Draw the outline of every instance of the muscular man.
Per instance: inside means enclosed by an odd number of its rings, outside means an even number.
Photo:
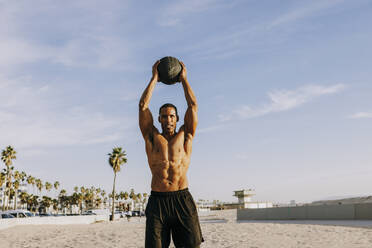
[[[184,125],[176,132],[176,125],[179,119],[176,107],[172,104],[165,104],[160,107],[158,120],[161,124],[162,132],[160,133],[153,123],[153,117],[148,107],[155,86],[159,79],[157,68],[159,60],[153,65],[152,72],[152,77],[139,102],[139,125],[146,144],[146,150],[149,166],[152,172],[151,193],[146,210],[146,231],[145,248],[156,248],[169,247],[171,234],[174,243],[176,247],[199,247],[203,239],[202,236],[198,217],[196,207],[192,197],[188,190],[188,182],[186,174],[189,166],[192,148],[192,142],[195,132],[197,124],[197,106],[196,99],[186,77],[186,66],[181,62],[183,68],[180,74],[180,81],[183,87],[188,107],[184,119]]]

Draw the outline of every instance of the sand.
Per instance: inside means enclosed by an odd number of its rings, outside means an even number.
[[[298,248],[296,247],[337,248],[372,248],[372,228],[306,224],[268,223],[236,222],[236,211],[232,210],[211,212],[200,217],[203,234],[206,241],[200,246],[204,248],[234,247],[254,248],[279,247]],[[129,222],[123,219],[110,223],[106,222],[86,225],[49,225],[17,226],[0,231],[0,248],[45,248],[49,247],[56,248],[64,248],[75,247],[84,248],[123,247],[127,248],[134,247],[144,247],[145,218],[134,218]],[[211,223],[221,221],[225,223]]]

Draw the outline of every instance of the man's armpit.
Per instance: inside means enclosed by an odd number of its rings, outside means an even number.
[[[154,125],[149,133],[148,133],[146,138],[144,138],[152,144],[154,144],[154,136],[159,133],[157,128]]]

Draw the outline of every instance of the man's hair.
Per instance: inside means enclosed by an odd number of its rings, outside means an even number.
[[[178,120],[178,116],[177,107],[176,106],[170,103],[166,103],[162,105],[159,109],[159,116],[160,114],[162,109],[165,108],[170,107],[174,108],[176,113],[177,118]]]

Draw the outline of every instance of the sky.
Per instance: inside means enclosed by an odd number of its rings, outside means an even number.
[[[12,144],[17,152],[14,168],[46,181],[59,181],[62,187],[71,192],[74,186],[96,186],[112,191],[113,172],[106,159],[114,146],[121,146],[126,151],[128,160],[117,177],[117,189],[127,191],[133,188],[137,192],[150,192],[151,173],[148,167],[144,143],[138,125],[138,101],[151,77],[151,68],[155,61],[165,56],[174,56],[184,62],[188,71],[188,78],[198,100],[198,126],[193,143],[193,152],[188,173],[189,188],[195,199],[237,201],[232,191],[242,189],[253,189],[257,192],[253,200],[285,203],[291,200],[306,202],[340,196],[372,195],[372,28],[372,0],[273,1],[249,0],[121,1],[117,0],[61,1],[42,0],[28,1],[0,0],[0,149]],[[156,119],[159,106],[166,102],[174,103],[179,109],[181,127],[187,105],[181,84],[168,86],[158,82],[149,107]]]

